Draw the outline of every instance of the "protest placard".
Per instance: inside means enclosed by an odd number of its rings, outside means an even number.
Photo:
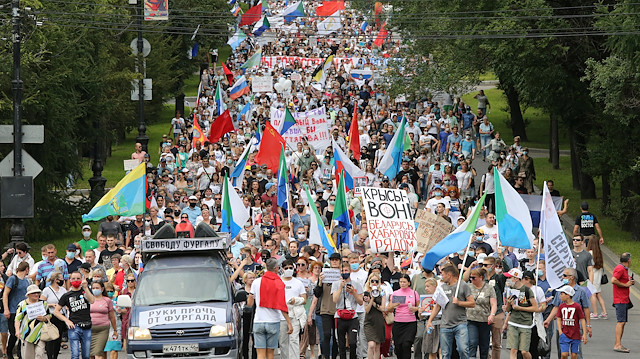
[[[340,281],[341,277],[340,269],[334,268],[323,268],[321,273],[325,275],[324,276],[323,283],[332,284],[335,282]]]
[[[425,210],[418,210],[416,214],[415,220],[418,224],[418,227],[416,231],[417,247],[417,251],[421,253],[426,253],[437,243],[453,231],[453,225],[443,218]]]
[[[310,145],[317,151],[323,151],[329,146],[331,146],[326,110],[324,106],[313,110],[301,112],[291,112],[297,124],[291,127],[283,134],[283,138],[294,148],[298,142],[302,142],[304,136]],[[282,128],[285,112],[271,107],[271,124],[278,130]]]
[[[409,203],[408,197],[405,191],[396,189],[361,187],[363,206],[365,211],[370,239],[370,245],[373,253],[390,252],[396,251],[405,252],[411,252],[415,250],[416,246],[416,242],[415,223],[412,215],[413,211]]]
[[[125,171],[131,171],[141,163],[141,161],[137,159],[131,159],[127,160],[123,160],[124,170]]]
[[[252,77],[252,92],[256,93],[265,92],[273,92],[273,77],[271,76],[256,76]]]

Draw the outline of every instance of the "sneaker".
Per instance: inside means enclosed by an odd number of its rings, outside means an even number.
[[[608,319],[607,313],[602,313],[601,315],[600,313],[600,318],[605,320]]]
[[[593,320],[597,320],[599,318],[598,314],[592,313],[591,312],[590,317]]]

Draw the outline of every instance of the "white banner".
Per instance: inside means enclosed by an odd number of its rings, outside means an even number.
[[[290,146],[294,148],[298,142],[303,142],[301,138],[306,137],[309,144],[317,151],[322,151],[331,145],[326,109],[324,106],[310,111],[300,112],[291,112],[296,121],[297,125],[292,126],[288,131],[284,133],[283,138],[288,142]],[[272,107],[270,117],[271,124],[278,130],[282,128],[285,112]]]
[[[140,312],[139,317],[139,326],[142,328],[150,328],[158,325],[169,324],[199,323],[218,324],[222,324],[226,323],[226,313],[225,309],[205,306],[190,306],[188,307],[161,307],[156,309]]]
[[[252,77],[252,92],[256,93],[265,92],[273,92],[273,77],[271,76],[256,76]]]
[[[263,56],[261,59],[261,65],[271,68],[276,67],[280,67],[284,68],[288,63],[292,65],[297,61],[304,68],[311,66],[318,66],[325,58],[310,58],[294,56]],[[390,58],[360,58],[356,57],[350,58],[342,58],[334,57],[334,64],[338,69],[341,65],[348,66],[350,70],[353,67],[358,65],[362,61],[362,66],[368,61],[371,65],[386,67]]]
[[[563,271],[568,267],[575,268],[576,266],[561,224],[552,198],[545,182],[543,186],[543,191],[540,224],[540,235],[544,241],[546,278],[551,288],[557,288],[563,285],[562,280]]]
[[[407,194],[404,190],[367,187],[363,187],[359,189],[362,194],[363,206],[366,216],[369,234],[371,248],[373,253],[389,252],[393,251],[408,252],[415,251],[417,243],[415,224],[412,213],[413,213]]]

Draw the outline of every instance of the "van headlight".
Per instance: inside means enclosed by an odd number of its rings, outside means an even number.
[[[151,335],[149,329],[137,327],[130,327],[128,330],[128,340],[151,340]]]
[[[209,336],[212,337],[230,336],[234,336],[235,334],[235,327],[233,323],[227,323],[223,325],[214,325],[211,327]]]

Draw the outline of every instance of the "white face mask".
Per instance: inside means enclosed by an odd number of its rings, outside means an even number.
[[[91,232],[89,231],[83,231],[82,233],[84,237],[85,238],[89,238],[91,234]]]
[[[293,269],[285,269],[283,272],[283,277],[288,278],[293,277],[294,271]]]

